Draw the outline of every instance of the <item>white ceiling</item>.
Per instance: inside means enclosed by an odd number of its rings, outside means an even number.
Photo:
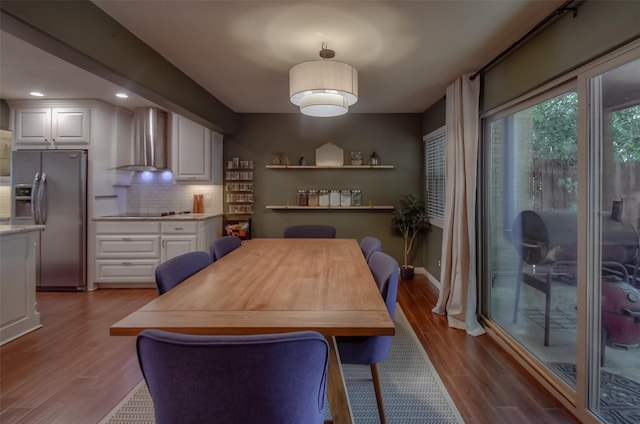
[[[244,113],[293,113],[298,109],[288,101],[288,70],[299,62],[316,59],[323,42],[336,52],[336,59],[352,64],[359,72],[359,100],[350,110],[356,113],[421,113],[444,96],[446,86],[460,75],[477,71],[528,31],[561,4],[562,0],[380,1],[148,1],[93,0],[97,5],[235,112]],[[113,104],[133,106],[148,105],[147,101],[135,95],[125,103],[113,97],[118,87],[25,43],[6,33],[0,32],[0,97],[6,99],[27,98],[30,90],[41,89],[51,98],[98,98]]]

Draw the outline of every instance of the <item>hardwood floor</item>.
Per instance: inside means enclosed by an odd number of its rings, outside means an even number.
[[[42,328],[0,347],[0,423],[42,423],[87,424],[99,422],[142,378],[137,363],[134,337],[109,337],[108,328],[113,323],[158,295],[155,289],[104,289],[87,293],[37,293],[38,309],[41,314]],[[578,422],[534,380],[523,373],[522,369],[486,336],[469,337],[463,331],[448,329],[445,318],[431,313],[438,292],[420,275],[413,281],[400,283],[398,300],[450,393],[466,423],[574,423]]]
[[[466,423],[515,423],[519,424],[538,423],[542,424],[579,423],[577,419],[557,401],[534,379],[525,373],[524,369],[486,335],[475,337],[469,336],[464,331],[449,329],[446,317],[434,314],[430,311],[437,301],[438,291],[422,276],[417,275],[412,282],[402,281],[399,286],[398,301],[406,315]]]

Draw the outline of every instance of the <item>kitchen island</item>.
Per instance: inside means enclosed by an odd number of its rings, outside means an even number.
[[[0,225],[0,346],[40,327],[40,316],[36,307],[36,286],[37,248],[39,232],[44,229],[45,225]]]

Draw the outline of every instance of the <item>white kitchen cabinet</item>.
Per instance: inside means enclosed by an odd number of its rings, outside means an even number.
[[[123,221],[96,222],[95,250],[96,254],[95,281],[99,283],[155,283],[155,268],[160,262],[160,222]]]
[[[161,229],[162,233],[161,238],[161,263],[178,255],[198,250],[198,222],[169,221],[171,222],[161,222]]]
[[[176,114],[172,114],[172,169],[175,180],[192,181],[212,181],[212,161],[211,130],[195,122]]]
[[[222,231],[222,217],[218,216],[219,217],[213,217],[203,221],[199,228],[198,239],[198,250],[210,252],[210,247],[211,243],[221,237]]]
[[[25,107],[15,109],[14,129],[15,133],[14,143],[19,147],[54,148],[60,146],[82,146],[90,143],[90,130],[91,112],[89,107]]]
[[[37,310],[36,299],[36,285],[37,247],[40,228],[34,228],[28,231],[4,232],[0,234],[0,250],[2,254],[0,258],[0,346],[40,327],[40,315]]]
[[[120,220],[96,222],[95,255],[95,283],[105,283],[121,285],[155,284],[155,269],[158,264],[179,255],[199,250],[209,252],[209,244],[221,234],[222,217],[213,217],[197,221],[179,220],[143,221],[139,220],[131,221]]]

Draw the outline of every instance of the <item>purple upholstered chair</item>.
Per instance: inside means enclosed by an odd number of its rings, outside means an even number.
[[[196,251],[183,254],[170,259],[158,265],[155,271],[156,284],[160,295],[171,289],[192,275],[211,264],[213,262],[211,257],[208,253],[200,251]]]
[[[323,423],[327,377],[329,347],[324,337],[319,333],[310,331],[242,336],[211,336],[179,334],[158,330],[145,330],[137,337],[137,352],[140,366],[150,392],[154,407],[156,424],[219,423],[246,424]]]
[[[328,225],[295,225],[293,226],[286,227],[283,234],[284,238],[335,238],[336,234],[336,228],[332,226]]]
[[[381,385],[377,368],[377,364],[385,359],[390,351],[392,336],[373,336],[371,337],[337,337],[337,343],[341,362],[347,364],[366,364],[370,365],[381,424],[386,422]],[[398,263],[390,256],[382,252],[373,252],[369,259],[369,266],[392,319],[395,317],[395,310],[398,286]]]
[[[213,261],[215,261],[221,258],[230,252],[234,250],[242,245],[242,240],[236,236],[231,235],[229,236],[225,236],[216,240],[211,243],[210,250]]]
[[[381,251],[381,242],[379,239],[369,236],[362,238],[360,243],[360,247],[365,258],[367,262],[373,252],[377,251]]]

